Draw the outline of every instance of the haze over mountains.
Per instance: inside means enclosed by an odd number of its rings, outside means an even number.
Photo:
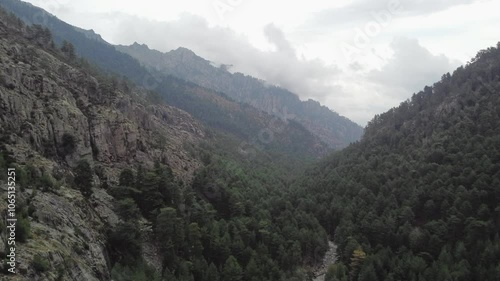
[[[371,281],[394,280],[497,281],[500,276],[500,71],[500,44],[480,51],[470,62],[429,85],[391,110],[374,116],[365,129],[314,101],[301,101],[294,93],[240,73],[232,73],[223,65],[217,65],[182,47],[163,54],[139,43],[128,46],[111,46],[93,31],[71,26],[39,8],[18,0],[0,0],[0,190],[16,184],[16,229],[12,233],[5,220],[0,220],[0,245],[8,245],[15,234],[15,244],[0,248],[0,279],[19,281],[29,280],[198,281]],[[0,199],[0,212],[6,217],[10,201]],[[15,170],[15,176],[7,176],[6,170]]]
[[[26,0],[46,9],[68,22],[78,26],[96,30],[108,41],[115,44],[130,45],[135,41],[147,44],[150,48],[166,52],[182,46],[194,51],[198,55],[211,61],[232,65],[231,71],[237,71],[257,77],[290,90],[305,99],[313,98],[363,126],[376,114],[390,109],[420,90],[423,86],[439,79],[442,73],[450,72],[461,64],[465,64],[483,46],[495,45],[497,41],[494,31],[500,27],[500,21],[494,12],[499,9],[499,2],[492,0],[447,1],[434,5],[429,1],[423,1],[420,6],[409,0],[389,1],[384,0],[364,1],[345,0],[334,2],[317,0],[289,3],[279,0],[270,4],[262,0],[233,2],[223,11],[224,17],[220,17],[213,4],[227,1],[210,1],[188,0],[172,5],[156,0],[146,0],[139,2],[125,2],[120,5],[112,5],[110,1],[89,0],[84,2],[73,0]],[[393,4],[394,8],[389,12],[389,4]]]
[[[74,44],[76,52],[105,69],[125,76],[139,84],[147,84],[146,87],[155,88],[165,75],[174,76],[223,93],[237,101],[246,103],[271,114],[281,117],[288,116],[300,123],[332,148],[341,148],[359,139],[362,133],[362,127],[343,117],[314,101],[301,102],[297,96],[282,88],[265,85],[265,82],[240,74],[232,74],[222,69],[214,67],[207,61],[188,50],[182,48],[163,55],[156,51],[145,49],[117,47],[121,51],[127,53],[138,60],[137,61],[119,52],[92,31],[85,31],[67,24],[46,12],[27,3],[23,4],[15,0],[2,0],[4,6],[29,22],[45,25],[51,28],[56,42],[62,42],[63,38]],[[138,65],[138,61],[144,66]]]
[[[180,48],[166,53],[162,53],[136,43],[130,46],[117,46],[118,50],[132,56],[149,68],[190,81],[204,87],[221,92],[238,101],[250,104],[256,108],[281,117],[291,116],[326,143],[335,148],[343,147],[348,143],[358,140],[362,133],[360,127],[348,119],[343,117],[312,100],[302,101],[294,94],[284,89],[270,85],[266,85],[266,82],[240,73],[231,74],[224,65],[217,67],[210,62],[198,56],[188,49]]]

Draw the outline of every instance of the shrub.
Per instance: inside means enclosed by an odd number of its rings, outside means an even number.
[[[113,267],[111,273],[112,280],[119,281],[126,281],[130,280],[139,281],[157,281],[162,280],[160,276],[156,273],[154,269],[149,266],[143,261],[139,261],[135,264],[130,266],[124,265],[120,263],[116,263]]]
[[[61,156],[64,157],[67,155],[71,154],[75,151],[76,147],[76,138],[72,135],[68,133],[64,133],[62,137],[61,144],[59,151]]]
[[[55,184],[55,182],[51,175],[49,174],[44,172],[41,177],[39,181],[39,183],[40,187],[44,190],[48,190],[53,188]]]
[[[38,254],[37,253],[34,257],[32,265],[37,272],[44,272],[48,270],[49,268],[49,261],[45,258]]]
[[[16,180],[19,184],[21,188],[25,188],[29,185],[30,181],[29,182],[28,174],[25,169],[24,169],[21,167],[16,167]]]
[[[140,211],[136,204],[134,200],[130,198],[126,198],[121,200],[116,203],[116,211],[120,217],[127,221],[134,220],[138,219],[140,216]]]
[[[31,235],[31,228],[29,219],[26,217],[22,216],[18,219],[16,227],[16,238],[18,241],[23,243],[26,242]]]
[[[130,198],[137,199],[141,196],[142,192],[141,191],[131,187],[121,186],[113,186],[108,189],[108,193],[117,199],[123,199]]]
[[[128,169],[124,169],[120,174],[119,179],[119,185],[124,186],[133,187],[135,183],[135,180],[134,173],[132,170]]]
[[[56,280],[59,281],[63,280],[64,275],[65,271],[65,269],[63,265],[61,264],[60,263],[57,267],[57,275]]]
[[[80,190],[83,195],[87,198],[91,197],[92,191],[92,181],[93,174],[92,169],[88,161],[84,160],[81,160],[75,169],[75,176],[74,180],[75,184]]]
[[[28,207],[28,210],[27,211],[29,216],[33,216],[33,215],[36,210],[35,206],[32,204],[31,203]]]

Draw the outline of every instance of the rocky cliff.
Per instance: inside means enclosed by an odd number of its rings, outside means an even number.
[[[204,128],[186,112],[170,106],[150,103],[146,93],[136,89],[106,84],[102,77],[98,79],[80,67],[80,62],[74,60],[70,63],[40,37],[37,30],[13,23],[3,14],[0,19],[0,128],[2,154],[9,154],[18,167],[30,167],[29,172],[38,175],[50,175],[53,187],[39,185],[36,190],[27,188],[18,182],[18,208],[27,212],[27,218],[30,222],[31,236],[25,243],[17,243],[18,274],[8,280],[110,280],[110,266],[106,246],[106,231],[114,227],[120,220],[114,211],[113,199],[101,186],[108,182],[115,182],[120,170],[140,164],[152,167],[156,161],[169,166],[180,181],[189,182],[201,162],[188,153],[184,147],[199,142],[204,136]],[[93,195],[86,200],[79,191],[71,188],[72,171],[79,159],[87,159],[95,170]],[[49,262],[52,269],[46,272],[37,271],[36,259]],[[6,200],[0,200],[2,214],[7,208]],[[5,233],[0,233],[0,244],[4,245]],[[0,184],[5,189],[6,183],[0,179]]]
[[[135,90],[129,94],[114,90],[108,91],[94,77],[61,61],[48,52],[22,41],[21,36],[6,35],[0,39],[1,72],[0,105],[1,110],[0,123],[3,132],[9,136],[11,142],[6,145],[12,151],[16,159],[22,163],[33,161],[42,157],[64,160],[68,165],[73,166],[77,159],[86,158],[94,160],[105,168],[120,168],[123,164],[144,163],[151,165],[158,160],[170,165],[181,178],[188,179],[197,165],[196,161],[183,152],[182,146],[190,142],[194,143],[204,135],[202,126],[188,114],[174,107],[149,103],[144,93]],[[64,135],[71,135],[75,140],[75,148],[69,154],[58,149],[64,141]]]

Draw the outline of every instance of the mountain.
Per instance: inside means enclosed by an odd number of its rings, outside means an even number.
[[[206,129],[186,112],[167,105],[149,103],[144,92],[131,88],[128,92],[106,88],[105,81],[100,80],[68,59],[65,54],[50,46],[50,38],[42,37],[41,29],[26,27],[13,17],[8,17],[1,10],[0,21],[0,149],[0,165],[4,171],[9,167],[16,169],[18,226],[16,231],[17,241],[17,275],[13,280],[55,280],[59,269],[61,277],[79,280],[108,280],[110,272],[106,235],[107,229],[117,226],[121,220],[114,210],[115,200],[102,188],[95,189],[92,203],[86,200],[78,190],[70,187],[78,186],[75,170],[81,161],[89,163],[95,171],[92,181],[97,188],[111,185],[116,181],[122,169],[139,165],[151,168],[157,163],[168,166],[179,181],[191,182],[196,170],[203,165],[201,161],[187,152],[183,147],[200,143],[205,136]],[[1,200],[0,207],[3,213],[7,208],[7,201]],[[46,263],[52,268],[46,275],[42,275]],[[3,226],[0,244],[6,243]],[[6,178],[2,175],[0,179],[4,187]],[[7,252],[2,248],[2,259]]]
[[[398,107],[375,117],[366,128],[364,137],[358,142],[324,160],[296,185],[296,204],[312,210],[338,246],[340,262],[330,268],[326,280],[497,280],[500,275],[500,168],[500,43],[495,47],[481,51],[471,62],[450,74],[443,75],[440,81],[418,93]]]
[[[467,64],[387,112],[373,117],[361,139],[325,158],[304,172],[308,164],[326,154],[328,148],[305,120],[272,110],[299,99],[282,89],[270,87],[277,103],[270,102],[261,90],[252,93],[258,102],[244,101],[229,89],[248,83],[250,89],[260,89],[257,80],[216,68],[186,49],[173,51],[181,61],[165,68],[163,58],[169,56],[135,44],[139,54],[158,56],[159,69],[116,50],[94,33],[68,25],[40,9],[20,1],[0,0],[14,15],[0,9],[0,170],[16,174],[0,173],[0,186],[6,195],[15,183],[15,209],[11,198],[0,200],[1,215],[16,218],[16,230],[11,232],[9,220],[0,220],[0,244],[11,246],[0,248],[0,279],[17,280],[213,281],[312,280],[317,272],[323,273],[322,261],[335,262],[326,269],[325,280],[413,280],[498,280],[500,253],[500,45],[481,51]],[[189,77],[180,78],[167,72],[173,68]],[[308,104],[298,101],[297,110]],[[197,76],[198,82],[185,81]],[[9,243],[16,236],[14,248]]]
[[[290,201],[290,186],[305,164],[326,152],[326,146],[301,125],[291,120],[284,120],[232,100],[222,94],[173,77],[164,77],[159,83],[161,93],[135,85],[131,80],[110,75],[78,56],[70,43],[55,45],[49,29],[39,25],[26,25],[18,18],[0,8],[0,170],[14,169],[15,175],[0,174],[0,185],[7,195],[8,186],[16,185],[16,207],[13,211],[6,200],[0,200],[0,213],[16,217],[15,246],[0,248],[0,258],[10,261],[15,253],[15,262],[0,264],[0,280],[113,280],[117,281],[184,280],[228,281],[237,280],[305,280],[311,266],[320,260],[328,245],[325,231],[311,214],[297,208]],[[3,219],[0,223],[0,244],[7,245],[11,233]]]
[[[188,112],[204,123],[220,130],[226,130],[231,134],[237,134],[245,139],[243,146],[248,147],[248,150],[256,150],[269,149],[283,152],[299,161],[317,158],[325,154],[328,149],[320,139],[311,134],[301,125],[288,116],[282,116],[278,119],[252,107],[242,106],[224,94],[198,86],[194,84],[177,79],[154,70],[149,70],[140,65],[138,61],[130,56],[116,50],[92,31],[88,31],[69,25],[43,10],[28,3],[16,0],[0,0],[1,5],[29,24],[36,23],[48,28],[52,34],[56,44],[65,41],[72,43],[76,53],[110,74],[117,76],[114,80],[119,80],[121,76],[125,76],[129,80],[149,90],[154,90],[169,103]],[[289,130],[283,128],[288,126]]]
[[[128,46],[115,46],[120,51],[126,53],[137,59],[144,65],[150,68],[197,84],[201,86],[221,92],[238,101],[246,103],[276,116],[293,116],[295,120],[304,126],[332,148],[342,148],[359,139],[363,131],[360,126],[313,100],[302,101],[294,94],[285,89],[271,85],[267,85],[264,81],[239,73],[232,73],[227,70],[227,66],[223,65],[216,67],[213,63],[198,56],[190,50],[182,47],[165,53],[150,49],[145,45],[135,44]]]
[[[22,1],[16,0],[0,0],[0,5],[20,18],[25,22],[31,24],[38,24],[49,28],[57,44],[61,44],[64,40],[72,43],[75,47],[75,52],[107,72],[125,76],[136,83],[161,92],[155,81],[162,81],[166,74],[192,82],[206,88],[224,93],[236,101],[246,103],[271,114],[282,118],[286,116],[291,117],[327,144],[332,148],[341,148],[354,141],[358,140],[362,133],[362,128],[356,124],[314,101],[310,100],[302,102],[296,95],[284,89],[273,86],[266,86],[263,81],[238,73],[233,75],[223,68],[216,68],[209,62],[195,55],[192,51],[182,48],[165,54],[149,49],[145,46],[133,45],[131,47],[115,46],[122,52],[116,51],[115,47],[106,42],[97,34],[91,30],[86,30],[67,24],[44,10]],[[156,64],[154,59],[160,59],[161,65]],[[134,59],[124,53],[128,53],[140,61]]]
[[[88,59],[92,63],[98,65],[102,70],[115,73],[119,70],[119,74],[128,77],[134,77],[135,81],[143,81],[149,76],[149,72],[142,68],[138,62],[125,54],[116,51],[113,46],[106,42],[101,37],[91,30],[85,30],[68,24],[42,9],[29,3],[17,0],[0,0],[0,5],[6,10],[13,13],[27,24],[37,24],[49,28],[56,44],[61,45],[64,40],[70,42],[75,46],[75,50],[77,54]]]

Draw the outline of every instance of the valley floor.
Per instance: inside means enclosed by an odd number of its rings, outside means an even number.
[[[316,277],[312,280],[315,281],[323,281],[325,280],[325,276],[328,269],[328,266],[336,262],[336,255],[337,245],[335,245],[332,241],[328,241],[328,249],[324,256],[322,264],[314,271],[314,276]]]

